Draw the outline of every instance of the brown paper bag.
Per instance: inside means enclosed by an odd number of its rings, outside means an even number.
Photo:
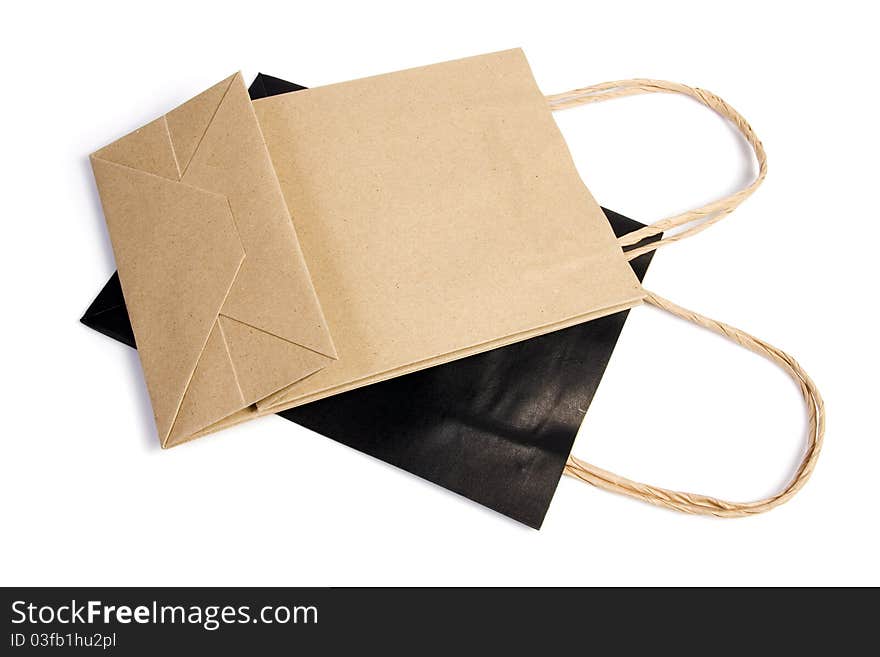
[[[163,445],[174,444],[234,423],[630,308],[643,301],[718,333],[777,363],[797,382],[807,407],[809,443],[797,472],[780,494],[741,504],[637,483],[570,456],[565,473],[605,489],[689,513],[739,517],[768,510],[790,499],[812,474],[824,438],[824,403],[813,381],[790,355],[738,329],[683,308],[641,288],[626,260],[699,232],[730,213],[762,183],[767,159],[755,133],[735,110],[711,92],[674,83],[645,79],[611,82],[542,98],[520,50],[510,50],[256,101],[258,127],[238,75],[93,156],[93,163]],[[550,112],[632,94],[683,93],[713,109],[737,127],[755,151],[760,169],[754,181],[738,192],[691,211],[665,219],[615,240],[597,205],[579,179]],[[279,182],[302,243],[301,255],[279,193]],[[643,240],[678,227],[682,230],[646,245]],[[291,313],[290,297],[303,300]],[[256,274],[241,275],[252,262]],[[326,310],[326,324],[314,292]]]

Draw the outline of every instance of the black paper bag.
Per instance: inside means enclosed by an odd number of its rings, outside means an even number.
[[[282,417],[445,487],[534,528],[540,528],[580,426],[606,368],[628,313],[626,311],[494,350],[327,398],[280,413]],[[118,277],[114,274],[81,319],[84,324],[134,348],[135,344]],[[305,87],[260,73],[249,90],[252,99],[301,90]],[[615,233],[619,236],[641,228],[643,224],[604,209]],[[636,258],[630,263],[639,279],[643,278],[654,252]]]

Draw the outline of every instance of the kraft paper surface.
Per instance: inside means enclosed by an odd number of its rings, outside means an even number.
[[[312,375],[256,403],[261,412],[280,410],[628,309],[641,301],[643,292],[600,209],[580,179],[559,130],[520,50],[511,50],[257,100],[253,104],[340,358]]]

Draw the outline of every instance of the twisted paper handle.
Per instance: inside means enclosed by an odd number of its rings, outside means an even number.
[[[786,502],[802,488],[814,470],[824,438],[825,424],[824,402],[815,384],[794,358],[777,348],[739,329],[683,308],[648,291],[647,302],[676,316],[715,332],[776,363],[796,381],[806,404],[808,416],[808,436],[807,449],[792,480],[780,493],[765,499],[746,503],[731,502],[702,495],[669,490],[633,481],[599,468],[573,456],[569,457],[564,470],[566,474],[603,489],[629,496],[657,505],[688,513],[730,517],[739,517],[766,512]]]
[[[603,489],[683,512],[724,517],[739,517],[765,512],[786,502],[800,490],[813,472],[824,439],[825,423],[824,403],[813,381],[792,357],[773,346],[738,329],[681,307],[646,290],[647,302],[676,316],[715,332],[776,363],[797,382],[807,407],[808,419],[808,440],[806,452],[792,480],[780,493],[766,499],[745,503],[730,502],[703,495],[674,491],[633,481],[597,467],[570,455],[564,473]],[[696,209],[667,218],[621,237],[618,241],[622,248],[637,245],[625,253],[629,260],[668,244],[684,239],[706,229],[729,214],[763,182],[767,172],[767,158],[762,144],[750,126],[739,113],[722,99],[708,91],[672,82],[646,79],[635,79],[600,84],[546,97],[553,111],[616,98],[647,93],[679,93],[692,97],[717,113],[735,126],[752,147],[758,163],[758,174],[750,184],[741,190]],[[642,240],[683,225],[685,230],[638,247]]]
[[[754,180],[741,190],[693,210],[669,217],[619,238],[618,242],[623,247],[637,244],[644,239],[678,227],[687,226],[684,230],[649,244],[627,251],[627,258],[631,260],[643,254],[699,233],[728,215],[762,183],[767,173],[767,159],[763,146],[750,125],[735,109],[719,97],[708,91],[673,82],[648,79],[633,79],[599,84],[558,94],[546,96],[551,109],[555,111],[616,98],[649,93],[677,93],[691,97],[708,107],[735,126],[753,149],[758,163],[758,173]]]

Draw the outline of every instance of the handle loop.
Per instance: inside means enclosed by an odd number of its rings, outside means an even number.
[[[570,455],[564,473],[603,489],[629,496],[653,504],[688,513],[730,517],[738,517],[765,512],[786,502],[800,490],[813,472],[824,439],[825,423],[824,402],[814,382],[791,356],[767,343],[736,328],[681,307],[646,290],[647,302],[676,316],[715,332],[776,363],[797,382],[807,407],[808,423],[808,442],[806,451],[793,478],[780,493],[758,501],[743,503],[731,502],[703,495],[674,491],[637,482],[599,468]],[[633,79],[599,84],[545,97],[553,111],[628,96],[650,93],[677,93],[691,97],[714,111],[733,125],[752,147],[758,164],[758,173],[750,184],[736,192],[698,208],[664,219],[619,238],[618,242],[630,260],[661,247],[697,234],[728,215],[760,186],[767,174],[767,158],[762,144],[746,120],[731,106],[719,97],[708,91],[673,82],[647,79]],[[680,227],[685,227],[675,234],[644,244],[643,240]]]
[[[675,234],[627,251],[627,258],[631,260],[643,254],[699,233],[728,215],[762,183],[767,173],[767,159],[762,143],[746,120],[731,106],[722,99],[709,91],[673,82],[648,79],[632,79],[598,84],[546,97],[552,111],[628,96],[652,93],[676,93],[691,97],[714,111],[733,125],[752,147],[758,164],[758,176],[747,186],[734,193],[695,209],[669,217],[621,237],[617,242],[623,247],[637,244],[644,239],[678,227],[688,226],[683,230]]]
[[[807,406],[808,424],[808,439],[806,451],[790,483],[778,494],[758,501],[743,503],[731,502],[703,495],[669,490],[633,481],[597,467],[570,455],[563,473],[600,488],[638,499],[649,503],[687,513],[731,517],[740,517],[768,511],[786,502],[801,489],[813,472],[823,443],[825,428],[825,412],[823,400],[815,384],[794,358],[775,347],[739,329],[688,310],[648,291],[645,301],[678,317],[719,334],[776,363],[796,381]]]

